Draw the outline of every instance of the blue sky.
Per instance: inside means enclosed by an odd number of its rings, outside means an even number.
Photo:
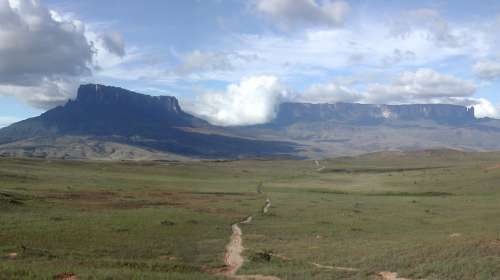
[[[264,123],[273,117],[280,102],[289,101],[318,103],[325,102],[348,102],[397,104],[418,103],[449,103],[475,107],[477,116],[499,117],[500,40],[500,1],[471,1],[265,0],[171,0],[134,1],[4,0],[0,1],[0,126],[38,114],[75,96],[78,84],[91,82],[119,86],[148,94],[178,96],[184,109],[216,124],[227,125]]]

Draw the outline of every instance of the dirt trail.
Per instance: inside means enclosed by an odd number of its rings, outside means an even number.
[[[53,280],[76,280],[80,279],[73,273],[69,272],[65,272],[54,276]]]
[[[273,276],[254,275],[242,275],[240,276],[236,276],[232,277],[233,279],[246,280],[281,280],[280,278]]]
[[[318,268],[334,270],[340,271],[344,271],[355,272],[360,270],[356,268],[345,267],[335,266],[323,265],[316,263],[312,262],[314,263],[309,263],[312,265]]]
[[[491,170],[500,169],[500,164],[498,164],[485,168],[485,170]]]
[[[222,275],[232,279],[249,280],[282,280],[279,278],[274,276],[252,275],[236,275],[237,271],[241,268],[244,263],[244,258],[242,254],[244,250],[242,237],[243,233],[239,225],[242,224],[249,224],[253,220],[252,216],[248,216],[248,217],[241,221],[236,223],[231,226],[232,232],[229,243],[227,244],[226,249],[225,256],[224,260],[226,265],[226,269],[222,273]]]
[[[252,222],[253,218],[251,215],[241,221],[231,225],[232,232],[229,243],[226,246],[224,261],[226,266],[226,268],[219,274],[231,279],[248,280],[283,280],[280,278],[275,276],[253,275],[237,275],[238,270],[243,266],[245,260],[242,254],[245,249],[243,246],[243,232],[239,225],[242,224],[248,224]],[[353,272],[359,271],[359,269],[355,268],[335,266],[323,265],[313,262],[309,263],[317,268],[324,269]],[[376,274],[383,280],[413,280],[411,279],[398,277],[398,274],[394,272],[380,272]],[[268,198],[262,211],[264,214],[268,212],[271,205],[270,199]],[[290,258],[279,255],[275,255],[284,260],[290,260]]]
[[[227,267],[226,271],[224,271],[224,275],[229,277],[234,276],[239,269],[244,263],[244,259],[242,253],[244,249],[242,243],[242,231],[238,224],[240,223],[236,223],[231,226],[232,230],[232,234],[230,238],[230,242],[227,244],[226,249],[225,258],[224,260]]]
[[[268,197],[266,200],[265,206],[262,209],[262,213],[265,214],[267,214],[271,206],[272,206],[271,201]]]
[[[398,277],[398,273],[392,272],[379,272],[378,275],[379,276],[381,277],[381,280],[411,280],[413,279]]]
[[[248,280],[282,280],[279,278],[274,276],[254,275],[236,275],[238,271],[243,265],[245,260],[242,254],[245,249],[243,246],[243,239],[242,237],[243,233],[239,225],[242,224],[248,224],[252,222],[253,216],[249,216],[241,221],[236,223],[231,226],[232,232],[229,243],[226,246],[226,250],[224,260],[226,268],[221,274],[226,277],[233,279]],[[309,263],[318,268],[345,271],[358,271],[358,269],[354,268],[321,265],[316,263]],[[267,214],[271,206],[271,200],[267,197],[265,205],[262,209],[262,214]],[[290,260],[289,258],[282,256],[279,257],[283,259]]]
[[[326,167],[321,164],[320,163],[318,160],[316,160],[314,161],[317,168],[318,173],[319,172],[323,171]]]
[[[17,259],[18,255],[18,253],[14,252],[10,253],[9,252],[6,256],[6,258],[10,260],[14,260]]]

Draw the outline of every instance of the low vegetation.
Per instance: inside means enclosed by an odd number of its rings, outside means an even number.
[[[267,275],[287,279],[381,279],[379,272],[388,271],[410,279],[500,279],[500,224],[497,219],[500,208],[500,154],[451,154],[438,152],[418,154],[376,154],[355,158],[341,158],[319,162],[325,168],[319,172],[315,161],[145,162],[95,162],[0,159],[0,279],[54,279],[65,275],[82,279],[224,279],[218,271],[224,270],[224,251],[232,232],[231,224],[253,216],[251,223],[241,223],[245,262],[237,275]],[[272,203],[266,214],[261,213],[268,197]]]

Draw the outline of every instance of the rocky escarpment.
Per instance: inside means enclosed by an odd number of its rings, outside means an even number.
[[[400,105],[382,105],[366,104],[346,103],[324,104],[294,103],[284,103],[280,106],[278,115],[272,123],[279,125],[287,125],[299,122],[321,122],[330,121],[356,125],[379,124],[384,122],[397,121],[411,121],[428,120],[445,124],[462,124],[474,121],[475,119],[473,107],[469,108],[462,106],[443,104],[422,104]]]
[[[0,143],[5,143],[37,136],[72,135],[84,135],[105,136],[116,135],[129,137],[137,135],[148,138],[166,137],[173,127],[201,127],[208,126],[208,123],[182,111],[176,98],[168,96],[152,96],[136,93],[122,88],[92,84],[79,86],[76,99],[70,100],[64,105],[50,110],[37,117],[25,120],[0,130]]]
[[[98,107],[102,108],[113,109],[109,112],[105,112],[111,116],[117,112],[124,111],[128,111],[132,114],[137,113],[144,115],[154,116],[160,118],[166,116],[182,115],[183,113],[176,98],[169,96],[152,96],[141,94],[127,90],[121,88],[94,84],[88,84],[80,86],[77,94],[77,98],[73,101],[69,101],[66,107],[76,107],[78,106],[90,109]],[[90,106],[93,108],[88,108]]]
[[[151,96],[137,93],[120,88],[93,84],[80,86],[76,99],[68,101],[65,105],[48,111],[40,116],[41,121],[57,128],[58,132],[67,132],[103,135],[117,134],[122,135],[141,134],[150,131],[152,127],[163,128],[177,126],[197,127],[209,125],[204,121],[194,117],[182,111],[176,98],[169,96]]]

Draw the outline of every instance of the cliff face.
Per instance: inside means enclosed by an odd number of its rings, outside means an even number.
[[[68,101],[66,105],[58,107],[41,115],[41,119],[46,122],[55,123],[61,130],[79,130],[78,126],[82,126],[92,130],[92,126],[100,126],[105,123],[114,123],[110,129],[118,129],[124,126],[130,128],[131,125],[150,125],[154,123],[173,126],[188,126],[205,124],[205,122],[183,112],[180,107],[176,98],[168,96],[150,96],[133,92],[120,88],[91,84],[80,86],[76,99]]]
[[[431,120],[437,123],[450,124],[464,124],[475,120],[474,112],[474,108],[469,108],[462,106],[442,104],[423,104],[401,105],[382,105],[364,104],[346,103],[324,104],[292,103],[282,103],[279,109],[279,113],[273,123],[280,125],[286,125],[298,122],[322,122],[327,121],[338,122],[356,125],[357,124],[363,125],[376,124],[398,120],[405,121]]]
[[[176,98],[169,96],[151,96],[137,93],[120,88],[93,84],[89,84],[80,86],[76,100],[70,104],[84,105],[106,107],[112,106],[117,110],[140,110],[145,113],[169,114],[173,115],[183,113]]]
[[[75,100],[68,101],[64,106],[60,106],[50,110],[37,117],[20,122],[4,129],[0,135],[4,142],[38,136],[71,134],[76,135],[90,135],[105,136],[116,135],[128,137],[137,135],[148,138],[163,138],[169,135],[175,127],[201,127],[208,126],[208,123],[182,111],[176,98],[168,96],[150,96],[115,87],[92,84],[80,86]]]
[[[463,106],[443,104],[416,104],[414,105],[387,105],[381,106],[382,115],[390,119],[413,120],[426,119],[444,123],[467,123],[475,120],[474,109],[473,107],[469,108]]]

